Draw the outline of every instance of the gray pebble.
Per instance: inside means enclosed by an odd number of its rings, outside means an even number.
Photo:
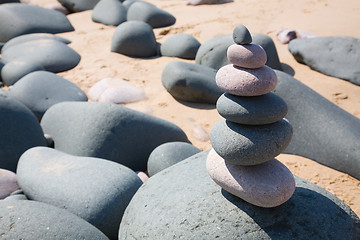
[[[58,0],[63,6],[71,12],[79,12],[93,9],[95,6],[100,0]]]
[[[248,29],[243,25],[241,24],[236,26],[233,31],[233,41],[237,44],[249,44],[252,42],[252,38],[250,33]]]
[[[14,85],[17,81],[26,75],[33,72],[45,70],[43,66],[40,63],[36,62],[29,61],[23,60],[14,60],[4,65],[4,66],[1,71],[1,77],[5,85],[8,86]]]
[[[199,41],[191,35],[182,33],[183,34],[177,34],[173,35],[165,40],[163,44],[160,47],[160,49],[161,55],[171,57],[177,57],[185,59],[195,59],[196,54],[200,46],[201,45]]]
[[[110,25],[117,26],[127,20],[127,9],[122,5],[121,1],[117,0],[100,0],[94,8],[92,14],[92,21],[102,23],[106,25]]]

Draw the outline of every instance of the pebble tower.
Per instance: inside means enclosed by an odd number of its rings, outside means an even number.
[[[219,88],[225,92],[217,101],[217,109],[220,115],[224,118],[214,125],[210,134],[210,140],[213,147],[209,153],[206,164],[209,175],[222,188],[236,196],[254,205],[262,207],[276,207],[290,199],[295,190],[295,181],[292,173],[282,163],[275,159],[289,144],[293,133],[291,125],[284,117],[287,113],[287,105],[281,98],[270,92],[276,87],[277,77],[274,71],[266,65],[267,57],[265,50],[260,45],[252,44],[251,34],[244,25],[239,25],[234,28],[233,37],[235,43],[228,48],[227,55],[230,64],[219,69],[216,76],[216,82]]]

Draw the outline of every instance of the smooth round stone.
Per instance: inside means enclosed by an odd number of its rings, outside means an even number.
[[[93,10],[92,15],[92,20],[95,22],[104,23],[102,24],[117,26],[127,20],[127,9],[122,5],[121,1],[117,0],[100,0],[96,5]]]
[[[222,189],[210,177],[206,169],[206,161],[208,150],[195,155],[155,175],[140,187],[125,211],[119,230],[119,240],[132,239],[144,240],[153,239],[224,239],[228,240],[251,239],[275,239],[279,240],[298,239],[358,239],[360,228],[360,220],[351,209],[339,199],[332,194],[316,185],[295,176],[296,188],[294,194],[286,203],[274,208],[264,208],[255,206],[246,202]]]
[[[38,147],[27,150],[21,157],[18,164],[17,173],[19,185],[25,194],[30,199],[46,203],[62,208],[77,215],[96,227],[111,239],[116,239],[121,219],[126,207],[137,190],[142,184],[142,182],[135,172],[124,166],[104,159],[85,157],[72,156],[50,148],[42,147]]]
[[[161,80],[163,85],[170,94],[175,98],[180,100],[192,102],[203,103],[215,104],[218,98],[223,92],[216,84],[215,78],[216,74],[216,70],[202,65],[190,63],[180,61],[172,62],[165,66],[162,73]]]
[[[259,164],[271,160],[282,152],[289,145],[293,131],[291,125],[287,120],[283,119],[277,122],[271,124],[254,126],[238,124],[223,119],[214,124],[210,134],[210,141],[215,151],[223,158],[230,163],[238,165],[246,166]]]
[[[260,68],[256,69],[249,69],[238,67],[232,64],[229,64],[219,69],[216,75],[216,83],[219,88],[225,92],[235,95],[240,96],[257,96],[265,94],[270,92],[275,89],[277,82],[277,77],[275,73],[271,68],[266,65]]]
[[[51,135],[55,144],[55,149],[66,152],[73,155],[104,158],[124,165],[136,171],[146,171],[148,158],[151,152],[158,146],[164,143],[178,141],[188,142],[186,134],[176,125],[168,121],[118,105],[112,103],[88,102],[64,102],[54,105],[48,109],[41,120],[41,124],[45,133]]]
[[[9,94],[0,94],[0,130],[1,134],[0,143],[0,168],[16,172],[17,163],[21,155],[30,148],[37,146],[46,146],[46,141],[42,129],[35,115],[23,104],[19,101],[9,96]]]
[[[130,21],[140,21],[148,23],[152,28],[156,28],[165,27],[173,25],[176,21],[175,17],[168,12],[156,7],[156,6],[150,3],[143,1],[135,1],[128,9],[127,16],[127,20]]]
[[[265,64],[267,60],[267,56],[265,50],[259,45],[255,44],[251,44],[243,45],[233,44],[228,48],[227,53],[228,60],[233,64],[240,67],[253,69],[263,67]]]
[[[20,61],[24,61],[29,62],[43,66],[46,71],[55,72],[60,72],[72,69],[79,63],[81,56],[71,48],[64,43],[60,41],[52,39],[39,39],[37,40],[28,41],[21,43],[19,43],[11,47],[6,48],[2,53],[2,58],[4,63],[8,63],[15,60]]]
[[[289,200],[295,190],[295,181],[293,175],[289,169],[276,159],[273,159],[264,163],[252,166],[244,166],[234,165],[226,162],[212,149],[208,154],[206,166],[210,177],[220,186],[227,191],[249,203],[256,206],[268,208],[279,206]]]
[[[284,100],[271,92],[264,95],[253,97],[242,97],[233,95],[226,93],[220,96],[217,102],[216,108],[219,114],[226,119],[232,122],[249,125],[262,125],[276,122],[282,119],[287,113],[287,106]]]
[[[7,197],[13,192],[18,189],[19,189],[19,187],[17,183],[17,178],[15,173],[4,169],[0,169],[0,200],[1,200]]]
[[[86,102],[87,98],[86,94],[77,86],[73,83],[53,73],[44,71],[37,71],[29,74],[25,76],[13,85],[9,91],[9,95],[14,98],[20,101],[30,109],[36,116],[40,120],[46,111],[52,106],[60,102],[69,101],[82,101]]]
[[[162,56],[175,57],[177,57],[185,59],[195,59],[196,54],[200,46],[201,45],[199,41],[191,35],[182,33],[183,34],[177,34],[173,35],[165,40],[163,44],[161,44],[160,48],[160,52]]]
[[[6,64],[1,71],[1,76],[5,85],[8,86],[14,85],[17,81],[26,75],[33,72],[45,70],[43,66],[40,63],[36,62],[29,61],[23,60],[15,60]]]
[[[129,56],[136,57],[151,57],[157,55],[157,45],[155,37],[153,30],[149,24],[139,21],[128,21],[119,25],[115,30],[112,40],[111,47],[111,51],[115,52]]]
[[[61,4],[71,12],[79,12],[93,9],[100,0],[58,0]]]
[[[252,42],[252,38],[250,33],[248,29],[243,25],[241,24],[236,26],[233,31],[233,39],[236,44],[249,44]]]
[[[87,222],[73,214],[67,211],[44,203],[33,201],[24,201],[11,200],[7,201],[0,201],[0,235],[4,239],[38,239],[65,240],[84,239],[108,240],[108,238],[99,230]]]
[[[154,149],[151,153],[149,157],[147,165],[148,167],[148,172],[150,177],[167,168],[193,155],[201,151],[201,150],[189,143],[181,142],[169,142],[161,145]]]
[[[16,37],[6,42],[2,49],[2,51],[5,51],[6,49],[21,43],[27,42],[35,40],[46,40],[46,39],[59,41],[64,43],[67,44],[71,43],[71,41],[67,39],[57,36],[53,34],[45,33],[34,33],[30,34],[27,34]]]
[[[4,4],[0,5],[0,42],[6,42],[11,39],[18,36],[31,33],[59,33],[72,31],[75,30],[65,15],[59,12],[28,4],[14,3],[12,4]],[[8,22],[11,21],[11,24]]]

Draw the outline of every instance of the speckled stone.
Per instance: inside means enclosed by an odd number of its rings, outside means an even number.
[[[216,83],[219,88],[225,92],[235,95],[240,96],[257,96],[265,94],[271,92],[276,87],[277,81],[277,77],[274,71],[270,67],[266,66],[256,69],[248,69],[235,66],[236,65],[229,64],[219,69],[216,75]]]
[[[263,67],[265,64],[267,60],[267,56],[265,51],[260,45],[254,44],[241,45],[233,44],[228,48],[227,53],[228,60],[233,64],[240,67],[253,69]]]
[[[209,152],[205,151],[195,155],[181,162],[150,178],[137,192],[128,206],[122,220],[119,233],[119,240],[136,239],[140,240],[159,239],[222,239],[230,240],[249,239],[275,239],[279,240],[298,239],[346,239],[357,240],[360,233],[360,220],[348,206],[332,194],[316,185],[295,176],[296,188],[294,194],[286,203],[274,208],[264,208],[255,206],[246,202],[222,189],[210,177],[206,169],[206,158]]]
[[[104,159],[72,156],[50,148],[42,147],[38,147],[27,150],[21,157],[18,164],[17,173],[19,185],[29,199],[42,202],[65,209],[82,218],[96,227],[111,239],[116,239],[117,234],[122,216],[125,209],[142,182],[135,172],[124,166]]]
[[[252,38],[250,33],[248,29],[242,24],[236,26],[233,31],[233,39],[236,44],[249,44],[252,42]]]
[[[293,131],[289,122],[285,118],[279,121],[271,124],[252,126],[233,123],[224,119],[220,119],[213,127],[210,133],[210,141],[215,151],[223,158],[230,163],[245,166],[259,164],[271,160],[282,152],[289,145]]]
[[[4,199],[5,198],[11,194],[13,192],[18,189],[19,189],[19,187],[17,183],[17,178],[15,173],[4,169],[0,169],[0,200]]]
[[[61,240],[72,240],[76,239],[81,240],[93,239],[96,240],[109,240],[103,233],[93,226],[75,215],[65,210],[43,203],[35,201],[24,201],[10,200],[8,201],[0,201],[0,235],[4,239],[38,239]]]
[[[210,177],[220,186],[227,191],[249,203],[257,206],[269,208],[278,206],[289,200],[295,190],[295,181],[293,175],[287,167],[277,160],[273,159],[264,163],[252,166],[244,166],[234,165],[226,162],[212,149],[209,153],[206,166]]]
[[[249,125],[261,125],[266,124],[273,123],[282,119],[287,113],[287,106],[284,100],[271,92],[264,95],[252,97],[242,97],[233,95],[226,93],[220,96],[217,102],[216,107],[219,114],[226,119],[232,122]]]

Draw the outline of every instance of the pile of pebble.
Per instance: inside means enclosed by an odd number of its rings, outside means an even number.
[[[274,158],[284,150],[290,142],[293,130],[289,122],[283,118],[287,112],[287,105],[281,98],[270,92],[274,89],[277,83],[277,77],[273,70],[265,65],[267,58],[266,54],[262,47],[255,44],[251,44],[252,40],[250,33],[245,26],[240,25],[234,28],[233,37],[235,43],[228,48],[227,54],[228,60],[232,63],[223,67],[217,72],[216,79],[217,86],[225,92],[219,99],[217,103],[217,111],[225,118],[215,124],[210,134],[210,139],[213,147],[207,158],[207,167],[210,177],[221,187],[236,196],[254,205],[262,207],[273,207],[278,206],[289,200],[295,190],[295,182],[293,174],[284,165]]]

